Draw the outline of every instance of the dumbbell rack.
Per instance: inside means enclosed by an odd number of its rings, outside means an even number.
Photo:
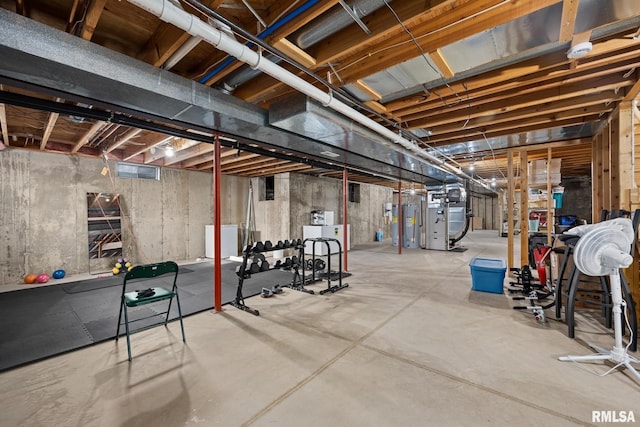
[[[236,274],[238,277],[238,283],[235,300],[231,302],[233,306],[254,315],[259,316],[259,311],[245,304],[243,293],[243,288],[244,280],[251,278],[253,274],[283,268],[289,268],[294,270],[294,279],[292,283],[287,286],[297,290],[313,293],[313,291],[309,291],[304,288],[303,284],[296,285],[296,281],[295,277],[299,275],[300,258],[296,256],[287,259],[286,263],[277,262],[272,269],[262,253],[285,249],[298,249],[301,251],[303,247],[301,239],[281,242],[280,240],[275,246],[270,241],[260,242],[256,242],[253,246],[249,245],[243,251],[243,260],[240,266],[237,267]]]
[[[304,248],[307,242],[312,242],[312,259],[311,266],[312,276],[309,280],[310,283],[320,279],[316,278],[316,243],[322,243],[326,244],[328,257],[327,258],[327,288],[320,291],[319,294],[322,295],[328,292],[332,292],[333,293],[349,286],[348,282],[343,284],[342,279],[343,274],[342,269],[342,250],[340,240],[333,238],[326,238],[309,238],[305,239],[302,246],[303,250],[303,255],[301,256],[302,272],[303,277],[305,277],[305,269],[306,263],[304,257]],[[339,264],[338,272],[339,276],[337,285],[331,285],[331,244],[332,242],[337,244],[338,250],[338,258]]]

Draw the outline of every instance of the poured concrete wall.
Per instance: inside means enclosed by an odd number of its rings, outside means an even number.
[[[120,193],[122,209],[123,254],[137,264],[167,260],[185,261],[205,256],[205,225],[213,223],[212,174],[162,168],[160,181],[116,178],[116,162],[108,162],[114,178],[100,174],[105,164],[101,160],[14,149],[8,149],[0,154],[0,285],[20,283],[26,273],[51,273],[60,267],[69,274],[96,273],[110,270],[114,263],[112,259],[88,260],[87,192]],[[275,176],[275,201],[259,201],[259,179],[253,178],[255,211],[256,239],[274,241],[302,237],[302,226],[310,224],[310,212],[317,209],[334,211],[336,223],[342,223],[342,180],[286,173]],[[351,246],[373,241],[377,230],[384,227],[383,204],[391,200],[392,189],[360,183],[360,203],[349,203],[348,221],[351,225]],[[240,231],[244,228],[249,186],[249,178],[223,176],[221,188],[221,224],[237,224]],[[390,236],[388,227],[383,229],[386,237]]]
[[[256,228],[259,240],[270,240],[275,241],[302,237],[303,226],[310,224],[312,210],[333,211],[335,224],[341,224],[343,212],[342,205],[342,180],[291,173],[275,175],[275,196],[273,201],[259,201],[260,181],[257,177],[252,180],[254,188],[254,200],[256,200]],[[381,228],[387,233],[383,215],[383,204],[391,201],[392,190],[384,187],[360,183],[360,203],[348,203],[348,221],[351,225],[351,246],[374,241],[376,231]]]
[[[182,261],[204,256],[204,225],[213,223],[212,176],[208,173],[184,171],[162,168],[160,181],[115,178],[115,162],[109,162],[114,178],[100,173],[104,165],[102,160],[82,158],[13,149],[0,153],[0,241],[0,285],[19,283],[25,274],[44,272],[50,274],[59,267],[71,274],[109,270],[114,260],[88,261],[87,207],[86,196],[88,192],[104,192],[121,194],[122,211],[123,253],[135,263],[155,262],[168,259]],[[222,176],[221,217],[222,224],[244,224],[248,185],[248,178]]]
[[[279,240],[287,240],[298,237],[290,234],[289,230],[290,198],[289,194],[290,174],[279,174],[274,176],[274,200],[264,200],[264,192],[263,183],[261,178],[252,178],[251,183],[253,191],[253,197],[252,197],[254,209],[253,214],[255,223],[254,236],[256,241],[263,241],[270,240],[275,243]]]
[[[352,242],[359,244],[371,242],[375,240],[375,235],[377,231],[382,230],[384,238],[391,238],[391,223],[389,219],[384,217],[384,204],[392,202],[393,190],[390,188],[367,184],[360,184],[360,203],[348,202],[348,221],[351,225],[351,234]]]
[[[292,235],[303,237],[303,226],[310,225],[311,217],[311,211],[315,210],[330,211],[334,211],[334,224],[342,224],[342,181],[330,178],[316,177],[298,174],[290,174],[290,189],[291,207],[290,216],[291,220],[290,225],[290,231]],[[353,235],[352,237],[352,244],[354,244]]]

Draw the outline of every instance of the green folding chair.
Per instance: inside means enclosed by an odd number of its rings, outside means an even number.
[[[116,341],[119,339],[120,327],[123,323],[125,327],[128,350],[128,360],[132,360],[130,340],[131,333],[129,324],[158,316],[159,317],[164,317],[164,320],[135,329],[134,332],[145,330],[162,324],[167,325],[170,310],[172,302],[175,296],[179,317],[182,334],[183,342],[186,342],[177,285],[178,265],[172,261],[168,261],[158,263],[136,266],[126,274],[123,282],[120,311],[116,336]],[[132,308],[160,302],[168,300],[167,310],[142,317],[137,317],[131,320],[129,318],[128,309]],[[173,285],[171,289],[163,287],[146,287],[137,279],[147,279],[154,278],[169,274],[173,274]],[[126,288],[133,288],[135,283],[135,288],[141,288],[131,291]],[[122,322],[122,314],[124,311],[124,322]]]

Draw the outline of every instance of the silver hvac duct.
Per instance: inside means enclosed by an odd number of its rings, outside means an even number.
[[[325,17],[321,18],[318,22],[305,26],[291,36],[291,37],[300,48],[304,49],[319,42],[354,22],[353,18],[346,12],[343,7],[337,5],[329,11]],[[261,71],[246,66],[241,69],[233,73],[226,79],[222,82],[220,87],[227,92],[231,92],[239,86],[261,74]],[[356,0],[349,5],[357,12],[359,17],[363,17],[385,5],[384,0]],[[276,64],[281,63],[281,59],[273,55],[269,54],[264,56]]]
[[[427,152],[414,142],[407,139],[352,108],[329,93],[317,88],[300,77],[264,58],[260,54],[231,38],[224,33],[178,7],[169,0],[127,0],[146,10],[166,22],[170,23],[194,36],[199,36],[209,43],[239,60],[277,79],[292,88],[319,102],[325,107],[338,112],[371,130],[399,147],[400,151],[405,150],[416,157],[427,161],[434,167],[446,173],[473,180],[473,178],[466,174],[462,170]]]
[[[353,18],[340,6],[334,6],[324,17],[313,23],[304,27],[292,34],[291,38],[301,49],[305,49],[315,44],[342,29],[346,27],[354,22]],[[350,3],[350,6],[357,12],[360,17],[366,16],[386,4],[383,0],[357,0]]]

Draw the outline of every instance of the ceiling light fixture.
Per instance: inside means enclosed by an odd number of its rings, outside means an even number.
[[[175,154],[174,150],[172,146],[169,146],[165,148],[165,153],[166,157],[173,157]]]
[[[581,42],[583,43],[578,43],[570,48],[567,52],[567,58],[572,59],[576,59],[584,57],[591,52],[593,46],[591,42]]]
[[[469,171],[474,171],[475,169],[475,164],[473,163],[471,163],[469,167]]]

